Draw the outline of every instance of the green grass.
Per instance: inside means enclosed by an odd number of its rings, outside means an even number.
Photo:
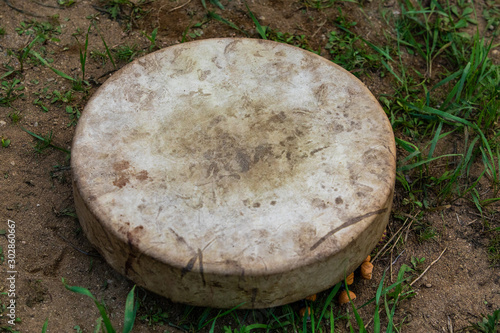
[[[75,106],[75,107],[67,105],[65,109],[70,118],[70,123],[68,123],[67,127],[76,126],[77,123],[81,115],[81,113],[78,107]]]
[[[471,323],[471,326],[468,328],[471,328],[478,332],[485,333],[497,333],[500,328],[500,309],[496,309],[491,315],[484,316],[480,322],[476,323]]]
[[[11,107],[13,102],[19,98],[23,98],[24,94],[22,91],[25,89],[20,80],[16,78],[9,80],[5,80],[1,82],[0,89],[0,106],[5,107]]]
[[[492,265],[498,267],[500,264],[500,227],[496,227],[498,228],[493,228],[488,231],[489,237],[489,241],[488,246],[487,248],[490,261]]]
[[[20,111],[15,111],[10,113],[9,113],[8,117],[10,118],[12,123],[15,124],[17,124],[23,117]]]
[[[126,62],[130,62],[131,61],[141,53],[137,44],[127,44],[125,45],[121,45],[112,50],[115,55],[116,59]]]
[[[6,148],[10,146],[11,142],[11,140],[6,138],[4,138],[2,137],[0,141],[1,143],[2,148]]]
[[[97,308],[100,314],[100,318],[98,319],[99,327],[100,327],[101,320],[104,324],[103,332],[104,331],[107,333],[115,333],[116,329],[114,328],[106,309],[105,305],[101,302],[87,289],[82,287],[76,286],[70,286],[66,283],[64,277],[62,281],[66,289],[75,293],[87,296],[93,301]],[[127,333],[132,332],[133,326],[135,322],[138,307],[139,303],[135,298],[135,285],[130,291],[126,299],[126,303],[124,311],[124,315],[123,328],[122,332]],[[96,328],[95,332],[99,332],[100,330]]]
[[[102,41],[105,48],[105,54],[110,60],[113,65],[113,66],[116,71],[117,67],[115,61],[112,55],[112,53],[106,42],[104,37],[97,24],[95,20],[92,20],[92,23],[100,37]],[[102,57],[104,64],[105,57]]]
[[[319,55],[322,50],[313,50],[310,44],[306,35],[299,35],[287,33],[284,33],[266,26],[262,26],[254,14],[250,9],[247,3],[245,3],[247,10],[249,16],[253,22],[260,37],[261,38],[267,40],[271,40],[299,47]]]
[[[394,23],[398,54],[407,53],[419,56],[426,62],[427,73],[410,72],[403,61],[390,58],[379,50],[387,68],[398,68],[389,71],[394,77],[395,93],[381,98],[396,133],[400,132],[411,140],[397,138],[397,145],[408,153],[398,163],[398,179],[409,193],[421,193],[424,197],[419,200],[435,206],[447,201],[467,197],[480,209],[489,202],[475,195],[474,189],[479,180],[469,176],[472,165],[479,156],[484,164],[484,174],[490,178],[494,187],[493,197],[497,197],[499,188],[498,166],[495,161],[498,157],[497,133],[492,130],[499,116],[500,101],[498,95],[498,83],[500,79],[500,68],[487,57],[492,45],[477,34],[466,40],[457,29],[473,22],[469,8],[458,9],[452,6],[445,8],[432,1],[429,7],[414,8],[409,1],[405,1],[400,19]],[[455,153],[435,156],[436,147],[451,134],[461,134],[465,139],[464,145]],[[448,73],[435,83],[433,64],[439,57],[451,61],[454,67],[450,67]],[[438,175],[430,167],[441,159],[449,166]],[[410,141],[420,141],[420,147]],[[405,179],[412,178],[411,184]],[[434,193],[431,199],[430,192]]]
[[[23,130],[37,140],[36,144],[34,147],[35,151],[39,153],[43,153],[44,150],[50,147],[61,151],[65,153],[69,156],[70,155],[70,151],[66,149],[60,147],[52,143],[53,137],[52,139],[53,134],[51,130],[44,136],[39,135],[26,129],[22,128],[22,130]]]
[[[88,83],[85,79],[86,62],[87,58],[88,42],[89,34],[91,30],[92,24],[90,24],[88,28],[87,32],[85,36],[85,42],[83,46],[75,35],[73,35],[77,42],[78,42],[79,48],[79,53],[82,76],[81,79],[78,83],[74,85],[75,90],[83,90],[83,84],[89,85],[88,84]]]
[[[288,33],[284,33],[268,28],[266,31],[266,39],[271,40],[278,42],[284,43],[298,47],[309,51],[315,53],[319,55],[322,50],[313,50],[310,43],[305,35],[296,35]]]
[[[225,9],[225,8],[219,0],[209,0],[209,4],[210,3],[215,6],[223,10]],[[206,0],[201,0],[202,6],[207,10]]]
[[[500,4],[494,0],[486,0],[486,7],[482,11],[483,17],[486,21],[486,28],[491,31],[492,31],[494,36],[498,36],[500,33],[499,27],[500,23]]]
[[[310,8],[318,10],[321,10],[332,7],[337,3],[340,1],[332,0],[301,0],[300,3],[304,5],[306,8]],[[354,0],[341,0],[341,2],[347,2],[358,3],[358,1]]]
[[[100,62],[101,64],[101,66],[104,66],[106,64],[108,57],[107,53],[105,51],[103,52],[97,49],[93,49],[95,50],[90,51],[90,57],[95,60]]]
[[[157,48],[156,42],[156,38],[158,30],[158,28],[155,28],[151,33],[151,35],[148,35],[144,30],[142,33],[149,41],[150,42],[149,51],[150,52]]]
[[[358,76],[363,72],[370,70],[376,70],[379,66],[379,56],[371,53],[359,45],[360,37],[341,31],[331,31],[328,42],[325,47],[328,50],[332,57],[332,61],[341,66],[355,75]]]
[[[142,302],[138,317],[142,321],[159,330],[166,325],[190,332],[219,332],[216,327],[223,327],[223,332],[273,332],[277,331],[286,332],[290,331],[303,333],[316,332],[333,332],[337,327],[348,325],[352,328],[363,332],[372,331],[372,328],[363,329],[365,325],[373,325],[375,330],[390,332],[398,329],[401,324],[395,317],[395,311],[399,303],[408,297],[412,297],[414,293],[407,283],[413,271],[404,264],[399,271],[396,282],[387,286],[384,274],[378,285],[376,296],[359,306],[352,302],[346,306],[337,306],[336,299],[344,283],[339,283],[329,290],[320,294],[317,301],[303,301],[303,305],[311,310],[308,316],[300,316],[297,310],[299,303],[261,310],[240,310],[238,306],[226,310],[181,306],[181,315],[171,316],[166,308],[162,308],[158,302],[152,302],[146,299]],[[361,309],[371,307],[372,314],[361,315]]]
[[[66,7],[70,7],[76,3],[76,0],[57,0],[58,5],[61,6]]]
[[[33,20],[29,21],[21,21],[20,26],[15,29],[18,34],[21,35],[36,36],[41,40],[41,44],[47,41],[56,42],[60,42],[60,40],[57,36],[61,34],[62,30],[61,26],[50,22],[40,22]]]
[[[144,9],[145,0],[132,1],[128,0],[101,0],[101,4],[103,5],[103,11],[108,14],[111,19],[121,22],[125,22],[125,30],[128,31],[135,26],[137,21],[145,17],[148,11]]]
[[[365,43],[380,54],[383,65],[393,78],[394,93],[381,96],[380,100],[390,119],[396,134],[396,143],[405,154],[399,157],[397,172],[398,183],[406,190],[408,197],[402,201],[414,204],[414,208],[429,209],[464,198],[470,201],[481,214],[488,214],[488,205],[499,201],[500,179],[498,122],[500,114],[500,102],[499,95],[500,69],[488,56],[493,47],[493,39],[487,40],[477,32],[473,35],[465,34],[461,28],[476,24],[474,9],[470,4],[460,1],[456,5],[434,1],[425,6],[418,2],[405,1],[402,2],[400,17],[393,22],[394,31],[387,43],[395,47],[397,58],[368,42]],[[420,241],[436,238],[437,234],[432,226],[415,224],[414,229]],[[411,69],[403,59],[403,54],[419,57],[426,64],[426,72],[420,72]],[[488,249],[492,262],[496,262],[496,254],[500,249],[493,231]],[[438,148],[457,138],[461,138],[453,152],[447,151],[437,154]],[[484,179],[492,186],[486,197],[476,186]],[[482,169],[479,174],[471,174],[478,161],[482,162]],[[491,5],[485,9],[493,16],[497,8]],[[436,70],[436,63],[445,64],[440,70]]]

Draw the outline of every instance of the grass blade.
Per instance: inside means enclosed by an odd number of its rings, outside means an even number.
[[[379,313],[380,303],[380,298],[382,294],[383,288],[383,284],[386,272],[385,270],[384,272],[380,282],[377,290],[375,299],[376,305],[373,321],[374,321],[374,333],[379,333],[380,331],[380,317]]]
[[[380,59],[380,60],[386,69],[402,84],[404,84],[403,80],[397,75],[384,59]]]
[[[111,322],[106,312],[106,307],[105,309],[104,305],[99,302],[96,301],[94,302],[97,307],[102,318],[107,331],[107,333],[116,333],[116,331],[113,327]]]
[[[334,308],[330,307],[330,332],[333,333],[334,333],[335,329],[335,320],[333,314],[333,309]]]
[[[106,53],[108,57],[113,65],[114,69],[117,69],[117,67],[113,57],[109,48],[108,47],[106,42],[103,36],[98,28],[98,27],[94,22],[94,25],[105,47],[106,51]]]
[[[41,61],[41,62],[55,73],[60,76],[73,82],[76,82],[77,80],[71,77],[59,70],[58,70],[50,65],[43,57],[35,51],[31,50],[30,53],[32,54]]]
[[[477,128],[478,127],[474,124],[466,120],[448,113],[428,106],[423,105],[420,108],[412,104],[402,101],[403,104],[408,107],[414,110],[422,112],[436,115],[442,117],[442,118],[451,122],[457,122],[473,128]]]
[[[208,13],[208,17],[213,18],[231,27],[232,28],[241,32],[248,36],[247,32],[244,31],[239,28],[233,23],[225,19],[216,13],[212,11],[209,11]]]
[[[221,4],[222,3],[218,0],[209,0],[210,2],[218,7],[223,10],[226,8]]]
[[[364,323],[357,310],[352,299],[351,298],[349,290],[347,283],[346,282],[345,286],[349,300],[350,303],[357,323],[359,327],[359,332],[362,333],[366,332],[366,330],[364,328]]]
[[[82,73],[82,80],[85,80],[85,71],[87,55],[88,43],[88,39],[91,28],[91,25],[89,25],[87,33],[84,47],[84,52],[82,57],[82,52],[80,49],[80,57]]]
[[[94,333],[100,333],[101,331],[102,321],[102,317],[100,317],[96,319],[96,323],[94,331]]]
[[[24,128],[21,128],[21,129],[37,139],[46,143],[47,145],[52,147],[56,149],[64,152],[68,154],[72,153],[70,151],[63,148],[57,146],[51,143],[51,142],[44,138]]]
[[[443,122],[441,121],[439,124],[431,144],[430,150],[428,155],[428,159],[432,158],[435,148],[439,139],[439,136],[442,129]]]
[[[127,333],[131,332],[134,324],[138,307],[138,301],[134,301],[135,290],[136,286],[134,286],[129,293],[126,300],[126,304],[125,308],[124,319],[123,333]]]
[[[49,319],[47,318],[43,325],[42,329],[42,333],[46,333],[48,327],[48,323]]]
[[[444,157],[463,156],[462,154],[447,154],[424,160],[408,165],[405,165],[399,168],[399,171],[407,171],[422,165],[425,164],[429,163],[433,161]]]
[[[333,299],[339,290],[341,286],[342,283],[341,282],[336,284],[328,296],[325,302],[325,304],[318,320],[318,326],[317,324],[316,330],[319,330],[319,326],[322,320],[324,315],[326,312],[328,307],[331,303]]]
[[[220,315],[220,310],[217,316],[209,320],[205,323],[203,325],[199,326],[200,329],[204,327],[210,323],[215,321],[216,319],[220,317],[224,317],[225,315],[229,314],[234,311],[238,308],[244,304],[246,303],[242,303],[232,308],[227,310],[221,314]]]
[[[94,296],[88,289],[81,287],[75,286],[71,286],[67,285],[64,278],[62,278],[62,281],[66,289],[73,292],[90,297],[93,300],[99,311],[106,327],[107,333],[114,333],[116,332],[113,327],[108,316],[107,316],[105,307],[99,302],[97,300]]]
[[[218,314],[213,320],[213,322],[211,327],[209,331],[209,333],[214,333],[215,325],[217,319],[220,315],[220,310]]]
[[[253,13],[250,9],[247,3],[245,2],[246,7],[248,11],[249,15],[254,23],[256,27],[257,32],[258,32],[262,39],[267,40],[267,35],[266,30],[267,32],[267,28],[266,26],[262,27]]]

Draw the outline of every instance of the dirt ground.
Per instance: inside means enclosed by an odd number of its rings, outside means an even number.
[[[89,55],[85,70],[85,79],[90,83],[85,91],[75,92],[67,102],[52,91],[67,92],[72,83],[30,57],[25,60],[23,72],[14,75],[24,84],[23,96],[12,102],[12,107],[0,107],[0,136],[10,139],[10,146],[0,149],[0,229],[9,231],[8,220],[15,221],[16,261],[14,269],[8,267],[8,232],[0,237],[5,259],[0,268],[0,292],[9,293],[9,277],[15,274],[16,316],[20,320],[13,326],[8,323],[10,297],[3,293],[1,300],[4,307],[0,320],[0,331],[40,332],[45,321],[49,319],[48,332],[77,332],[76,324],[85,332],[92,332],[99,314],[90,299],[66,290],[61,281],[63,277],[69,284],[85,287],[105,302],[113,322],[121,326],[126,296],[134,284],[117,273],[101,259],[85,238],[75,217],[68,156],[64,151],[37,146],[41,153],[34,151],[37,141],[23,129],[44,136],[52,132],[52,144],[70,150],[75,128],[67,105],[82,111],[87,100],[114,71],[113,63],[98,56],[106,51],[101,35],[111,50],[125,44],[139,55],[149,52],[151,44],[141,31],[149,35],[157,27],[156,47],[160,48],[195,39],[246,35],[214,19],[201,25],[207,12],[199,0],[156,0],[140,7],[149,12],[131,20],[127,19],[128,7],[114,21],[104,11],[104,2],[97,0],[78,0],[71,6],[60,5],[54,0],[2,0],[0,4],[0,26],[6,30],[0,38],[0,76],[9,71],[9,66],[19,68],[20,62],[9,51],[19,52],[33,40],[33,35],[23,33],[22,22],[49,22],[52,28],[44,27],[47,40],[33,49],[52,61],[54,67],[73,77],[81,74],[78,40],[83,45],[91,16],[99,29],[93,28],[89,36]],[[402,263],[412,267],[411,258],[425,258],[413,274],[413,279],[445,250],[442,256],[413,287],[415,295],[402,301],[396,311],[395,320],[402,325],[401,332],[454,332],[469,326],[500,307],[500,267],[491,265],[487,251],[488,240],[483,221],[473,203],[463,199],[423,212],[423,218],[416,219],[410,204],[404,204],[408,194],[397,184],[393,210],[388,231],[389,237],[405,224],[415,223],[404,236],[406,241],[375,261],[374,279],[367,281],[357,281],[353,288],[358,296],[356,304],[360,305],[374,296],[384,268],[390,267],[389,274],[394,282]],[[321,49],[321,55],[331,60],[331,56],[325,48],[330,32],[336,30],[335,21],[341,11],[348,20],[359,22],[352,30],[373,42],[384,41],[383,29],[387,26],[381,14],[398,15],[398,1],[364,1],[363,6],[337,1],[332,7],[319,10],[306,6],[304,1],[286,0],[249,0],[248,4],[260,23],[277,31],[306,36],[311,50]],[[189,309],[139,288],[137,295],[141,301],[134,332],[182,332],[190,320],[198,320],[204,309]],[[248,33],[250,38],[258,38],[258,34],[242,0],[223,1],[224,11],[207,2],[207,7]],[[376,97],[391,92],[390,78],[382,79],[376,74],[359,76]],[[422,242],[415,227],[417,223],[432,227],[436,235]],[[164,325],[149,325],[147,320],[139,318],[157,313],[167,313],[168,319],[163,318]],[[492,225],[498,225],[498,205],[490,205],[486,217]],[[235,325],[234,317],[222,320],[215,328],[222,332],[222,325]],[[484,193],[490,190],[490,184],[483,182],[477,191]],[[413,65],[420,70],[424,64],[414,55]],[[362,315],[369,319],[372,308],[361,309]],[[17,112],[21,119],[14,123],[10,115]],[[343,332],[347,321],[340,321],[338,330]],[[128,61],[117,59],[117,67],[123,67]],[[478,163],[473,173],[480,174],[482,165]],[[492,51],[492,57],[499,61],[497,49]],[[438,147],[445,152],[449,147]],[[44,105],[34,104],[37,99]],[[346,309],[336,306],[339,312]],[[328,290],[319,297],[326,297]]]

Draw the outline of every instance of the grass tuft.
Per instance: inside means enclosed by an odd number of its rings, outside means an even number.
[[[82,287],[76,286],[70,286],[66,283],[64,278],[62,278],[62,282],[66,289],[75,293],[87,296],[93,300],[100,314],[102,322],[104,322],[105,329],[107,333],[115,333],[116,331],[112,324],[105,307],[103,303],[99,302],[91,292],[87,289]],[[123,329],[123,333],[127,333],[132,332],[133,327],[135,320],[139,303],[135,299],[135,285],[130,291],[128,295],[126,300],[124,318]]]

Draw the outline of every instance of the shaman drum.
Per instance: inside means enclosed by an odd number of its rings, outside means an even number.
[[[320,56],[285,44],[253,39],[222,38],[197,41],[169,47],[135,60],[108,79],[89,101],[78,124],[72,150],[73,187],[77,214],[86,236],[112,267],[141,286],[175,301],[194,305],[227,308],[244,303],[244,308],[264,308],[289,303],[331,287],[359,266],[377,243],[386,226],[391,208],[395,178],[395,145],[392,130],[384,111],[366,87],[348,72]]]

